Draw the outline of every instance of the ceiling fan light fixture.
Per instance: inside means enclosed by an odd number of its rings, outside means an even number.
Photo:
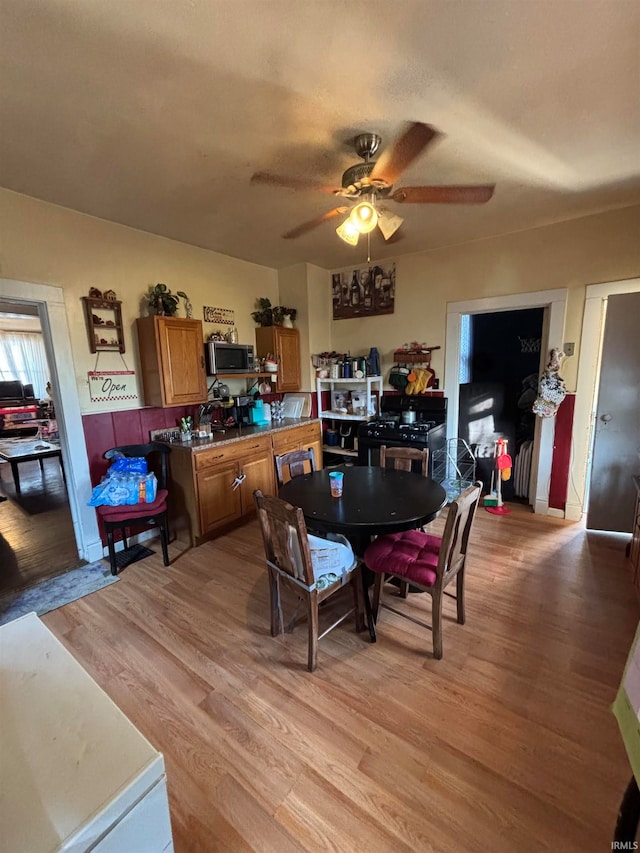
[[[353,208],[349,218],[359,233],[364,234],[370,233],[374,229],[378,223],[378,214],[373,204],[367,201],[362,201]]]
[[[335,231],[342,240],[352,246],[356,246],[358,242],[360,233],[355,225],[351,221],[349,216]]]
[[[404,221],[404,218],[388,211],[379,212],[378,221],[378,225],[385,241],[390,239],[397,231]]]

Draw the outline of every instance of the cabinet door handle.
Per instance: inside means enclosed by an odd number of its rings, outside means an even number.
[[[246,474],[242,473],[235,478],[232,485],[232,490],[234,491],[238,488],[239,488],[246,478]]]
[[[205,362],[204,355],[201,355],[201,367],[205,368]]]

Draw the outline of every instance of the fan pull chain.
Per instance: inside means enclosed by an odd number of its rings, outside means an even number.
[[[369,263],[371,262],[370,249],[370,233],[368,233],[367,236],[367,262]]]

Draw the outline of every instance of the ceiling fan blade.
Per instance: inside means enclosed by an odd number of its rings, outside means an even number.
[[[256,183],[271,186],[287,188],[295,190],[314,190],[324,192],[328,194],[334,194],[338,188],[336,188],[311,179],[297,178],[286,176],[280,176],[265,172],[255,172],[251,178],[251,183]]]
[[[491,198],[496,185],[474,185],[464,186],[460,185],[448,186],[419,186],[399,188],[388,197],[395,201],[401,203],[463,203],[480,204],[488,202]]]
[[[348,211],[348,207],[339,207],[332,210],[302,224],[282,235],[286,239],[294,239],[312,230],[327,221],[328,221]]]
[[[370,177],[371,180],[383,180],[390,185],[394,184],[403,171],[421,154],[432,140],[440,135],[432,126],[417,122],[409,125],[391,148],[385,150],[376,163]]]

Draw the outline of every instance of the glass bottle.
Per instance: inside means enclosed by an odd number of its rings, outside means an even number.
[[[350,303],[352,308],[358,309],[360,305],[360,288],[358,280],[357,271],[354,269],[353,276],[350,291]]]

